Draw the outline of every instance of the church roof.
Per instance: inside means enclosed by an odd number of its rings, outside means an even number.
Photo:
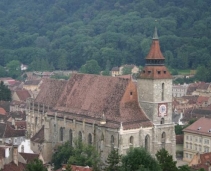
[[[39,93],[35,100],[35,102],[40,103],[42,103],[46,105],[46,106],[53,107],[55,106],[59,97],[63,90],[66,85],[67,81],[63,80],[46,79],[45,79],[43,83],[42,84],[41,93]]]
[[[44,126],[42,126],[42,127],[31,139],[32,142],[39,143],[43,143],[44,141]]]
[[[55,105],[54,110],[59,111],[57,115],[59,117],[65,116],[61,113],[70,113],[73,115],[66,115],[67,119],[85,120],[91,123],[95,122],[99,122],[104,113],[107,122],[105,126],[115,128],[119,128],[122,121],[123,125],[123,129],[129,129],[152,126],[151,121],[147,117],[139,106],[138,102],[136,85],[129,79],[122,78],[116,77],[103,76],[87,74],[74,74],[68,81],[65,86],[58,87],[54,90],[52,85],[52,89],[48,88],[41,89],[38,99],[40,103],[49,102],[53,99]],[[51,92],[49,91],[56,91],[60,92],[57,97],[52,95],[48,96]],[[53,115],[53,113],[48,112],[49,115]],[[51,93],[55,95],[57,93],[53,92]],[[42,102],[41,96],[44,98]],[[56,83],[57,86],[61,83]],[[59,88],[61,90],[56,90]],[[58,82],[61,80],[57,80]]]

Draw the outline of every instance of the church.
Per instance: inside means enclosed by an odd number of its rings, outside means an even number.
[[[52,155],[57,146],[67,141],[74,146],[74,140],[79,138],[85,143],[91,144],[95,146],[102,160],[105,161],[108,155],[113,148],[118,149],[120,154],[125,154],[130,147],[144,147],[154,156],[159,149],[164,148],[175,158],[175,151],[176,145],[174,127],[172,120],[172,78],[169,72],[165,66],[165,59],[161,52],[156,27],[155,29],[150,50],[146,58],[146,64],[140,73],[136,81],[125,78],[85,74],[74,74],[68,81],[48,79],[45,80],[36,99],[29,99],[27,102],[27,134],[31,139],[32,143],[31,147],[33,151],[41,153],[46,162],[50,162]]]

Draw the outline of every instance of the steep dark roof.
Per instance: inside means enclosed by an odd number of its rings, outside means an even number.
[[[44,141],[44,126],[42,126],[42,127],[31,139],[31,141],[38,143],[43,143]]]
[[[14,162],[12,162],[3,166],[5,167],[1,170],[4,171],[23,171],[25,169],[26,165],[22,163],[19,162],[17,166]]]
[[[6,124],[4,123],[0,123],[0,138],[3,138],[6,127]]]
[[[107,120],[119,122],[123,122],[123,126],[125,130],[125,128],[132,129],[130,124],[133,124],[137,122],[136,128],[142,126],[144,127],[153,125],[151,123],[144,113],[140,108],[138,102],[136,85],[129,79],[126,79],[117,77],[113,77],[85,74],[74,74],[68,82],[57,103],[55,109],[62,111],[79,114],[87,116],[91,118],[102,118],[103,112]],[[130,93],[134,94],[130,97]]]
[[[25,82],[24,85],[39,85],[40,81],[41,80],[29,80]]]
[[[26,161],[28,163],[39,157],[39,154],[25,153],[19,153]]]
[[[40,103],[42,103],[46,105],[46,106],[53,107],[55,106],[63,90],[66,85],[67,81],[63,80],[46,79],[45,79],[43,83],[42,82],[42,87],[40,91],[40,92],[35,100],[35,102]]]
[[[17,137],[25,136],[25,130],[15,130],[15,129],[10,126],[12,125],[7,124],[6,127],[4,134],[4,138]]]
[[[22,89],[21,90],[17,90],[15,91],[17,95],[21,102],[22,101],[26,101],[27,98],[31,97],[30,92],[29,94],[28,90]]]

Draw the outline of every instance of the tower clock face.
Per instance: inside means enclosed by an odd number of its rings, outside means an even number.
[[[158,116],[161,117],[168,115],[167,114],[167,104],[159,104],[158,107]]]

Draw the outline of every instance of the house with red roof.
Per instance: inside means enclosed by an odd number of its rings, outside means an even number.
[[[189,126],[183,130],[184,134],[184,142],[183,149],[184,151],[183,160],[189,162],[193,159],[194,155],[198,153],[201,154],[211,152],[211,119],[209,118],[202,117]]]

